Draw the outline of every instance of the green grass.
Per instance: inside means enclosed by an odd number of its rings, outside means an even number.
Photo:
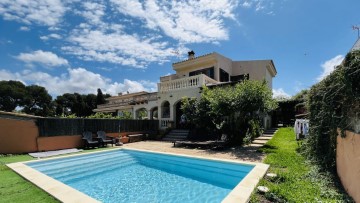
[[[5,164],[24,161],[35,160],[35,159],[28,155],[0,155],[0,203],[9,203],[7,202],[16,203],[24,203],[22,202],[30,203],[37,202],[46,203],[59,202],[51,196],[30,182],[24,179],[5,165]],[[85,150],[78,153],[85,153],[95,151],[99,151],[113,149],[109,147],[107,148],[100,148]]]
[[[268,143],[260,149],[267,154],[264,163],[271,165],[269,171],[278,175],[278,177],[274,180],[262,179],[258,185],[267,186],[271,191],[264,196],[254,192],[251,198],[251,202],[266,202],[266,200],[273,202],[351,202],[352,200],[345,194],[341,188],[336,187],[329,174],[324,174],[320,173],[317,167],[308,163],[302,155],[298,153],[299,143],[295,140],[295,136],[292,128],[281,128]]]
[[[0,155],[0,202],[10,202],[14,203],[21,202],[59,202],[36,186],[24,179],[18,175],[5,165],[6,164],[16,162],[32,160],[34,159],[28,155]]]

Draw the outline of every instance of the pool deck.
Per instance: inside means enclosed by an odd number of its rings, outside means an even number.
[[[264,154],[257,152],[257,147],[241,147],[218,151],[202,149],[181,148],[173,147],[173,144],[168,142],[148,141],[141,142],[138,142],[126,144],[121,147],[114,147],[115,150],[121,148],[170,154],[187,157],[203,159],[207,159],[219,161],[232,162],[255,165],[254,169],[236,186],[222,202],[227,203],[235,203],[248,202],[252,192],[261,178],[265,175],[270,165],[267,165],[260,162],[264,159]],[[76,203],[83,202],[100,202],[83,193],[39,172],[24,164],[25,162],[19,162],[17,163],[8,164],[7,166],[54,197],[62,202]],[[61,158],[69,156],[76,156],[81,154],[74,154],[65,156],[46,159],[47,160]],[[102,151],[92,152],[86,153],[98,153]]]
[[[128,148],[153,151],[169,153],[182,154],[194,156],[199,156],[203,157],[235,160],[249,162],[261,163],[265,157],[265,154],[258,151],[259,147],[250,145],[248,146],[236,147],[228,149],[222,150],[216,150],[196,148],[184,147],[173,147],[173,143],[169,142],[157,141],[144,141],[138,142],[123,144],[123,148]]]

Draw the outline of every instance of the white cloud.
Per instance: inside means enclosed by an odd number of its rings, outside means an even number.
[[[80,14],[82,16],[91,24],[95,25],[99,25],[104,24],[102,20],[102,18],[105,14],[105,5],[99,3],[89,2],[84,2],[82,5],[84,9],[83,11],[77,11],[76,13]]]
[[[186,45],[190,43],[209,43],[218,44],[223,40],[228,40],[229,36],[228,27],[225,22],[229,20],[236,21],[235,10],[240,3],[235,0],[192,0],[176,1],[154,0],[143,1],[137,0],[85,1],[73,0],[38,0],[34,1],[18,0],[1,0],[0,5],[0,14],[6,20],[11,20],[28,24],[19,29],[25,31],[31,24],[47,26],[50,33],[63,30],[62,35],[45,33],[38,37],[44,41],[53,39],[62,40],[61,49],[64,53],[74,55],[83,60],[119,64],[139,68],[145,68],[150,63],[156,63],[161,64],[169,61],[171,57],[176,57],[175,50],[185,54],[187,50]],[[62,22],[67,19],[71,16],[71,21]]]
[[[163,2],[152,0],[141,2],[137,0],[111,0],[118,12],[144,21],[146,27],[153,30],[162,30],[164,34],[183,43],[215,42],[228,39],[228,31],[224,25],[224,19],[235,19],[234,10],[237,6],[237,1],[225,0],[211,1],[213,0],[203,0],[197,1],[193,0],[183,1],[163,1]]]
[[[104,3],[82,3],[82,10],[76,10],[75,13],[83,17],[86,22],[79,24],[77,28],[73,29],[67,39],[70,43],[61,47],[62,51],[68,54],[74,55],[83,60],[90,61],[109,62],[137,68],[145,68],[148,64],[153,62],[161,64],[169,61],[169,57],[174,57],[176,51],[183,53],[186,48],[183,43],[202,42],[210,42],[215,43],[220,40],[224,40],[228,39],[228,32],[225,27],[224,23],[224,19],[235,19],[233,11],[237,5],[236,1],[224,0],[214,2],[209,0],[196,1],[192,0],[181,2],[163,2],[151,0],[141,3],[136,0],[127,1],[122,0],[118,1],[110,1],[118,12],[114,15],[125,14],[127,17],[123,19],[136,19],[140,20],[146,34],[141,33],[129,33],[124,25],[116,23],[106,23],[104,18],[109,17],[105,11],[107,9]],[[175,47],[167,41],[164,41],[161,32],[179,42]],[[49,36],[43,36],[42,39],[47,40]]]
[[[65,93],[71,93],[76,92],[82,94],[87,94],[92,93],[96,94],[97,89],[100,88],[102,89],[104,93],[108,93],[112,95],[116,95],[120,92],[125,92],[152,91],[156,90],[154,84],[157,84],[149,81],[134,81],[126,79],[122,83],[114,82],[110,79],[102,76],[101,75],[87,70],[83,68],[68,68],[66,73],[59,76],[53,76],[47,73],[43,72],[34,72],[29,70],[25,70],[21,72],[17,72],[13,73],[9,71],[4,69],[0,70],[0,80],[18,80],[23,82],[26,84],[36,84],[45,87],[49,93],[55,96],[57,95],[61,95]]]
[[[279,89],[274,89],[272,90],[273,94],[273,98],[282,99],[287,99],[291,97],[288,93],[287,93],[281,88],[277,88]]]
[[[52,33],[52,34],[45,36],[40,36],[40,40],[41,39],[45,41],[51,39],[51,38],[56,39],[62,39],[62,37],[58,34]]]
[[[344,56],[342,55],[338,55],[321,64],[322,69],[322,73],[317,77],[317,81],[320,81],[327,76],[332,72],[333,72],[336,66],[340,65],[343,60],[344,60]]]
[[[63,46],[61,49],[67,53],[75,55],[84,60],[91,61],[110,62],[140,68],[144,68],[148,62],[152,62],[163,63],[167,61],[169,56],[174,56],[174,48],[168,48],[167,43],[154,41],[151,39],[142,39],[136,35],[129,35],[120,31],[108,33],[104,31],[95,30],[91,31],[87,29],[81,30],[74,30],[70,37],[68,39],[74,46]]]
[[[2,0],[0,3],[0,13],[4,18],[6,20],[13,20],[24,23],[29,24],[35,23],[41,25],[52,26],[56,25],[61,22],[63,14],[67,11],[61,0]]]
[[[39,50],[28,53],[21,53],[17,56],[15,58],[24,62],[30,65],[35,64],[33,63],[41,64],[47,67],[52,67],[59,66],[68,65],[68,61],[66,59],[62,58],[51,52],[50,52]]]
[[[245,1],[239,5],[243,6],[242,7],[246,8],[250,8],[252,5],[253,4],[249,1]]]
[[[30,31],[30,28],[26,26],[21,26],[20,29],[22,31]]]
[[[9,70],[1,69],[0,72],[0,81],[3,80],[19,80],[16,75],[17,74],[14,74],[8,71]]]
[[[284,2],[287,0],[276,0],[278,1],[272,0],[241,0],[240,2],[240,6],[247,9],[252,9],[256,11],[257,12],[262,12],[269,15],[273,15],[275,14],[273,10],[275,5],[275,2]]]

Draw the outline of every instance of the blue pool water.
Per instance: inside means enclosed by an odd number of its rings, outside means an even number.
[[[251,171],[254,166],[234,163],[214,161],[177,156],[128,150],[123,149],[58,159],[27,163],[27,165],[84,193],[102,202],[210,202],[221,202],[234,187]]]

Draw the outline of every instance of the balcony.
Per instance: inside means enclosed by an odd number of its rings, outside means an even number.
[[[199,75],[193,76],[179,79],[171,80],[164,82],[158,83],[158,90],[160,93],[164,93],[172,91],[194,88],[202,87],[203,85],[212,84],[216,84],[219,82],[203,74]]]

